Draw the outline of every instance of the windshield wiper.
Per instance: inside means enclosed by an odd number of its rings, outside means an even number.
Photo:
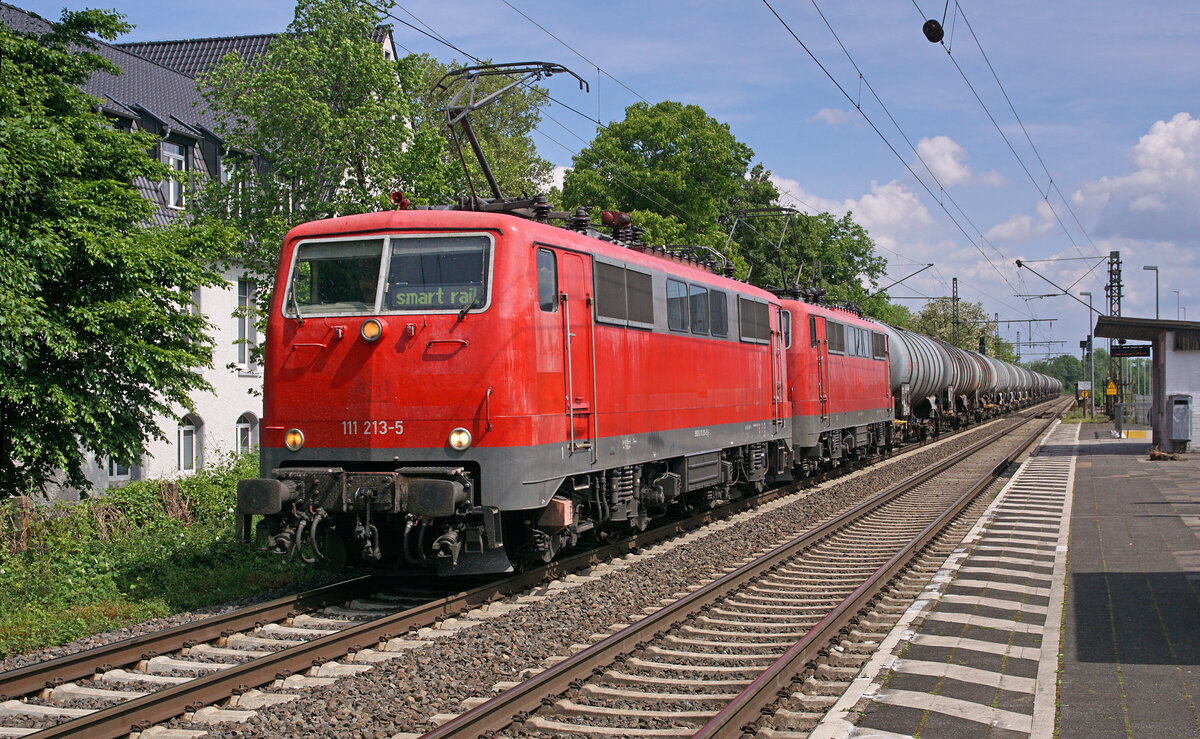
[[[478,308],[482,306],[481,299],[480,297],[476,297],[471,303],[463,307],[458,314],[457,319],[459,322],[463,321],[470,310]]]
[[[304,326],[304,320],[301,314],[300,307],[296,295],[296,291],[294,285],[289,290],[291,306],[295,312],[295,314],[298,326]]]

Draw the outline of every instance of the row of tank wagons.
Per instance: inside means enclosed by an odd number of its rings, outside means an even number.
[[[1056,394],[1062,389],[1059,380],[978,352],[968,351],[941,341],[897,327],[881,325],[888,335],[891,388],[895,403],[896,419],[910,422],[914,433],[936,432],[944,428],[955,428],[1012,410],[1030,401]]]

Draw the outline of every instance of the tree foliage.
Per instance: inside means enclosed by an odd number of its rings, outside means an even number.
[[[142,455],[147,438],[161,435],[155,418],[191,406],[189,394],[209,387],[194,368],[210,366],[212,347],[203,318],[192,313],[191,293],[201,286],[222,284],[219,267],[233,236],[221,227],[146,227],[154,206],[133,187],[134,179],[165,180],[170,170],[146,154],[156,141],[150,135],[123,133],[98,111],[99,101],[78,89],[95,71],[120,72],[95,52],[89,33],[109,40],[131,28],[115,13],[91,10],[68,13],[43,36],[19,34],[0,25],[0,296],[0,491],[6,494],[36,493],[61,470],[68,485],[87,488],[82,472],[86,451],[128,463]]]
[[[635,224],[645,227],[648,242],[658,244],[692,244],[721,248],[726,236],[718,221],[740,199],[753,150],[733,137],[728,125],[711,118],[698,106],[666,101],[656,104],[638,103],[627,107],[625,119],[600,130],[591,144],[574,157],[572,169],[564,176],[563,201],[567,208],[584,206],[630,212]]]
[[[544,193],[551,185],[551,163],[538,155],[531,133],[541,120],[542,110],[548,104],[547,89],[536,85],[515,87],[493,103],[470,114],[470,121],[503,195],[509,197]],[[447,192],[456,195],[466,195],[472,192],[461,163],[465,161],[477,194],[483,197],[492,197],[487,183],[466,139],[460,141],[463,157],[461,162],[447,125],[445,107],[453,90],[436,89],[446,73],[461,66],[454,61],[447,65],[426,54],[409,56],[404,62],[414,70],[412,93],[413,102],[412,125],[416,131],[436,134],[443,142],[443,158]],[[479,79],[475,98],[481,98],[511,83],[511,78],[494,76]]]
[[[738,213],[777,206],[781,197],[762,163],[750,167],[753,151],[734,137],[728,126],[710,117],[700,107],[668,101],[652,105],[639,103],[626,108],[626,118],[600,131],[591,145],[576,156],[564,182],[563,201],[568,208],[583,205],[629,212],[637,225],[645,227],[647,242],[658,244],[693,244],[717,248],[733,261],[739,276],[761,287],[787,287],[795,284],[824,286],[831,302],[856,302],[870,313],[890,315],[885,296],[868,299],[869,290],[883,273],[887,262],[875,252],[874,242],[849,213],[838,219],[831,214]]]
[[[1062,383],[1064,393],[1073,392],[1076,382],[1086,378],[1087,370],[1082,361],[1075,357],[1068,355],[1062,355],[1049,359],[1032,362],[1029,366],[1034,371],[1059,379]]]
[[[409,123],[413,109],[408,91],[420,76],[414,62],[388,60],[370,35],[392,4],[371,5],[353,0],[300,0],[287,32],[274,40],[261,58],[251,62],[232,52],[198,82],[207,104],[219,121],[218,134],[241,159],[225,182],[211,182],[198,207],[200,217],[233,223],[248,236],[245,262],[265,275],[272,270],[282,237],[291,226],[304,221],[389,208],[388,193],[398,189],[415,198],[440,199],[446,195],[442,139],[426,129],[411,130]]]

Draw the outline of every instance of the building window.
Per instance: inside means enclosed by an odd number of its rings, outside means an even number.
[[[256,417],[250,413],[244,413],[238,419],[235,428],[236,434],[237,448],[238,454],[245,454],[249,452],[258,445],[258,425]]]
[[[174,209],[181,209],[185,208],[184,180],[187,170],[187,149],[182,145],[165,141],[160,144],[163,160],[175,175],[164,183],[164,192],[167,207]]]
[[[200,468],[200,436],[199,432],[201,424],[195,417],[188,415],[180,422],[177,429],[178,469],[182,471],[191,471]]]
[[[121,463],[109,458],[107,465],[107,476],[112,480],[118,480],[129,479],[131,476],[131,466]]]
[[[253,282],[249,280],[239,279],[237,283],[238,301],[237,309],[235,316],[237,335],[237,364],[244,369],[249,370],[253,368],[253,350],[257,343],[257,339],[255,323],[254,286]]]

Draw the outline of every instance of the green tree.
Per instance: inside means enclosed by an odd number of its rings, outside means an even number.
[[[1030,364],[1030,369],[1058,379],[1063,383],[1063,393],[1073,393],[1076,382],[1086,378],[1087,370],[1083,363],[1080,359],[1069,355],[1060,355],[1050,359],[1037,361]]]
[[[251,62],[232,52],[197,83],[218,122],[218,133],[231,150],[240,154],[227,182],[212,181],[201,198],[197,214],[203,219],[234,223],[247,237],[244,263],[264,277],[271,275],[282,237],[291,226],[304,221],[389,208],[388,193],[399,189],[415,200],[443,199],[446,195],[443,140],[430,130],[410,128],[412,106],[408,91],[420,76],[413,61],[389,61],[370,35],[392,3],[372,5],[352,0],[299,0],[293,22],[260,59]],[[263,301],[269,299],[269,291],[261,291]]]
[[[223,284],[218,266],[233,239],[227,228],[178,225],[167,228],[146,228],[154,207],[131,185],[137,177],[161,181],[171,176],[167,167],[148,156],[154,137],[118,131],[98,110],[99,101],[78,89],[97,70],[118,75],[119,69],[95,53],[90,34],[110,40],[131,29],[117,13],[94,10],[65,13],[46,35],[21,34],[0,26],[0,296],[0,491],[6,494],[36,493],[61,470],[70,486],[87,488],[82,471],[86,451],[129,463],[142,454],[148,437],[162,437],[155,418],[191,406],[189,394],[210,387],[194,369],[211,365],[211,345],[203,318],[192,313],[191,293],[201,286]]]
[[[471,114],[470,121],[502,193],[507,197],[545,193],[551,186],[552,164],[538,155],[531,133],[541,121],[542,111],[549,101],[544,86],[517,86],[495,102]],[[404,61],[415,71],[411,93],[413,104],[412,125],[418,132],[434,134],[443,140],[443,162],[448,191],[460,195],[470,194],[471,190],[446,122],[445,107],[452,91],[435,89],[446,73],[461,66],[454,62],[447,65],[430,56],[422,54],[408,57]],[[483,198],[492,196],[467,140],[460,140],[463,156],[478,194]],[[481,98],[511,83],[511,78],[496,76],[480,78],[475,98]]]
[[[728,125],[711,118],[698,106],[666,101],[653,105],[638,103],[627,107],[625,119],[600,130],[591,145],[574,157],[572,169],[565,176],[562,201],[567,209],[583,206],[630,212],[635,224],[644,227],[649,244],[691,244],[722,248],[727,234],[717,221],[743,199],[746,173],[754,151],[733,136]]]

